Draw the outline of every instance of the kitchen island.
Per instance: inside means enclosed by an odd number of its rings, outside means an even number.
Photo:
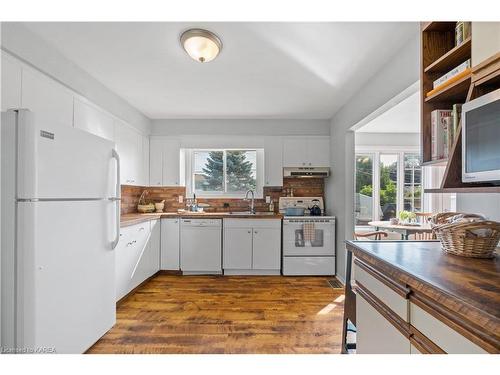
[[[357,353],[500,353],[500,258],[488,259],[473,259],[444,254],[438,241],[347,241],[347,250],[353,253],[354,262],[352,279],[356,295]]]

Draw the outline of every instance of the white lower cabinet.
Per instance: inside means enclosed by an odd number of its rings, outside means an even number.
[[[224,232],[223,269],[242,270],[248,270],[252,269],[253,236],[253,228],[224,227]],[[224,224],[228,223],[225,219]]]
[[[356,353],[365,354],[410,354],[411,348],[409,333],[409,300],[394,290],[394,288],[403,290],[404,286],[392,288],[382,282],[383,278],[375,271],[356,259],[354,263],[353,276],[356,282],[357,295],[356,300]],[[383,314],[391,316],[391,320],[399,322],[399,327],[407,327],[405,332],[400,330],[389,320]]]
[[[178,218],[161,219],[161,264],[160,266],[161,270],[180,270],[180,227]]]
[[[281,220],[269,219],[260,220],[258,219],[224,219],[223,263],[224,274],[279,274],[281,262]]]
[[[122,228],[121,227],[120,240],[115,250],[116,253],[115,258],[116,300],[121,299],[134,288],[158,271],[160,267],[160,224],[158,220],[154,220]]]
[[[410,354],[410,341],[368,302],[358,294],[356,298],[356,321],[357,325],[356,342],[356,353],[363,354]]]

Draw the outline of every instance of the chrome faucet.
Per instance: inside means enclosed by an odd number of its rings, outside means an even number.
[[[252,190],[247,190],[246,194],[245,195],[245,199],[243,200],[248,201],[248,196],[250,192],[252,196],[251,200],[250,209],[250,211],[253,214],[257,213],[255,212],[254,201],[254,191]]]

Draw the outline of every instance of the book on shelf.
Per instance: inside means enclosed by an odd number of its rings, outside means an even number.
[[[454,104],[452,108],[451,117],[451,126],[449,131],[450,135],[451,143],[452,145],[454,143],[461,117],[462,104]]]
[[[460,21],[456,23],[455,32],[455,46],[457,46],[463,43],[471,34],[471,22],[468,22]]]
[[[449,129],[451,126],[451,110],[438,109],[431,112],[431,160],[439,160],[447,158],[449,153]]]
[[[441,91],[455,82],[456,82],[464,77],[468,76],[471,72],[471,68],[467,68],[467,69],[450,78],[446,81],[434,89],[428,92],[427,91],[426,97],[429,97]]]
[[[437,88],[444,83],[458,74],[466,70],[471,68],[470,59],[469,59],[464,62],[448,72],[439,78],[434,81],[433,82],[433,89]]]

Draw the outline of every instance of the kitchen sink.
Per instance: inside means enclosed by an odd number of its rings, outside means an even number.
[[[276,215],[272,212],[261,212],[253,213],[250,211],[232,211],[234,212],[229,212],[229,215],[236,216],[244,216],[257,215],[261,216],[266,215],[270,216],[272,215]]]

